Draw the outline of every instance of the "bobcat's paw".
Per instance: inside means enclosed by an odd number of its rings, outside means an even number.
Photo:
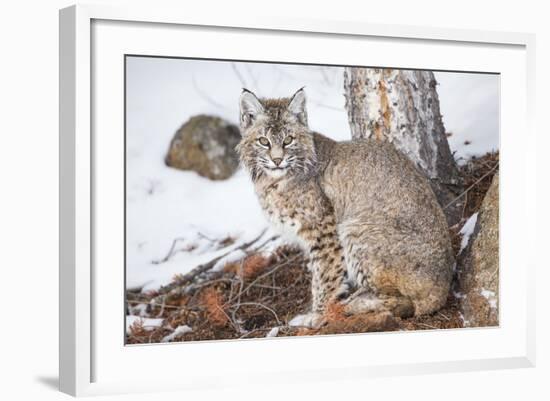
[[[354,291],[356,291],[355,287],[353,283],[348,281],[346,281],[341,284],[340,288],[336,291],[334,298],[337,301],[344,301],[350,297]]]
[[[357,292],[351,296],[343,302],[345,314],[346,313],[351,315],[371,312],[375,312],[379,311],[383,309],[383,304],[381,300],[377,297],[369,292]]]
[[[310,313],[298,315],[289,321],[288,326],[296,326],[312,328],[316,328],[320,327],[323,322],[323,315],[315,312],[310,312]]]

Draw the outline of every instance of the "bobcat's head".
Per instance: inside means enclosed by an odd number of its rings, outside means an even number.
[[[307,121],[306,102],[305,92],[302,88],[289,98],[273,99],[259,99],[254,93],[244,88],[240,98],[240,122],[242,138],[237,148],[241,161],[249,171],[254,181],[265,174],[271,177],[294,176],[306,175],[313,170],[316,164],[316,159],[313,136],[308,127]]]

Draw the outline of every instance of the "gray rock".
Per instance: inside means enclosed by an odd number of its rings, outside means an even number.
[[[192,170],[203,176],[213,180],[221,180],[229,178],[238,167],[239,161],[235,149],[240,140],[240,135],[238,127],[229,123],[218,117],[199,115],[191,118],[177,131],[172,140],[165,161],[166,165],[183,170]]]
[[[497,172],[483,201],[474,231],[467,246],[459,257],[459,263],[458,278],[459,290],[462,294],[461,301],[461,307],[465,326],[472,327],[498,326],[499,322],[498,318],[499,292],[499,177]]]

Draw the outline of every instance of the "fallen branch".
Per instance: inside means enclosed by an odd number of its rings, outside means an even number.
[[[271,308],[265,305],[258,302],[242,302],[244,303],[239,303],[232,306],[232,308],[235,308],[234,313],[242,306],[256,306],[264,309],[267,310],[272,313],[276,320],[278,325],[281,325],[281,322],[276,312]]]
[[[183,241],[186,239],[184,238],[175,238],[173,241],[169,251],[165,257],[159,260],[155,260],[151,262],[154,264],[161,264],[166,262],[176,253],[175,250],[176,245],[179,241]]]
[[[244,339],[253,334],[262,331],[266,331],[271,330],[268,328],[255,328],[254,330],[248,331],[239,337],[239,339]]]
[[[176,244],[181,241],[185,241],[187,238],[180,237],[174,239],[170,248],[170,249],[165,257],[159,260],[152,261],[152,263],[156,265],[165,263],[169,261],[176,253],[181,252],[190,252],[196,249],[198,245],[191,244],[184,248],[176,250]],[[200,232],[196,232],[198,236],[208,241],[216,247],[216,249],[221,249],[229,246],[233,244],[233,239],[230,237],[220,240],[211,238]],[[275,236],[271,238],[276,238]]]
[[[441,329],[439,328],[429,324],[421,323],[423,322],[418,322],[417,325],[430,329]]]
[[[168,305],[164,304],[160,303],[156,303],[152,301],[141,301],[127,300],[126,302],[130,304],[137,304],[135,305],[143,304],[147,304],[153,306],[151,307],[157,306],[162,308],[163,306],[164,305],[164,308],[177,309],[182,309],[182,307],[173,305]]]
[[[216,257],[209,261],[196,267],[187,273],[179,276],[169,284],[160,288],[159,295],[152,299],[153,302],[163,302],[167,299],[162,298],[168,296],[168,299],[173,297],[174,296],[181,296],[181,291],[176,291],[176,293],[172,294],[174,291],[180,289],[189,283],[195,280],[198,276],[202,275],[212,269],[216,264],[216,263],[235,251],[241,250],[246,251],[262,238],[266,231],[265,228],[259,235],[252,240],[230,250],[217,257]]]
[[[438,314],[443,317],[446,321],[450,321],[451,319],[447,316],[441,312],[439,311],[438,310]]]
[[[240,290],[238,294],[232,297],[230,297],[226,304],[230,303],[236,299],[240,298],[241,294],[246,293],[246,291],[252,287],[260,280],[274,273],[281,268],[300,258],[300,254],[288,259],[283,262],[276,265],[271,269],[267,272],[259,276],[246,286],[246,288]]]

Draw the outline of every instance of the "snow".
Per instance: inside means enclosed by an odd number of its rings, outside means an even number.
[[[291,319],[288,323],[288,326],[294,326],[298,327],[303,326],[307,326],[308,318],[309,320],[309,315],[307,314],[300,314]]]
[[[161,342],[169,342],[173,341],[176,336],[186,334],[192,332],[192,328],[187,325],[181,325],[176,328],[172,333],[164,337],[163,338]]]
[[[462,321],[464,326],[467,327],[470,323],[470,321],[465,319],[464,315],[460,312],[459,313],[459,317]]]
[[[473,234],[475,227],[477,221],[478,213],[474,213],[466,222],[460,231],[460,234],[462,234],[461,247],[459,253],[460,254],[468,245],[470,237]]]
[[[464,298],[467,296],[464,293],[456,291],[453,291],[453,294],[455,298],[460,299]]]
[[[344,106],[342,67],[284,65],[138,57],[127,57],[127,67],[126,198],[126,284],[128,289],[155,290],[171,281],[174,275],[185,273],[200,264],[238,248],[241,244],[254,238],[268,226],[254,193],[249,177],[241,170],[228,180],[213,182],[196,174],[166,167],[163,161],[171,139],[179,127],[192,116],[205,113],[219,116],[233,123],[238,122],[238,99],[242,86],[254,91],[260,96],[288,96],[305,85],[310,127],[336,140],[350,139],[350,131]],[[448,131],[452,132],[451,147],[461,157],[498,148],[498,76],[438,72],[435,76],[439,82],[441,108]],[[220,269],[228,262],[240,257],[242,253],[233,252],[215,266]],[[229,246],[221,247],[219,241],[230,237],[236,241]],[[471,140],[473,145],[463,146],[465,140]]]
[[[130,306],[129,309],[130,315],[140,316],[144,317],[148,316],[147,309],[147,305],[142,303],[134,306]]]
[[[437,88],[440,102],[440,109],[447,132],[453,134],[448,139],[450,147],[459,162],[465,162],[473,156],[481,156],[491,151],[499,149],[499,121],[500,99],[500,79],[498,75],[485,74],[436,72],[435,76],[439,84]]]
[[[235,176],[228,180],[220,182],[211,182],[190,172],[177,171],[161,166],[156,168],[152,167],[149,174],[153,175],[162,189],[152,193],[141,191],[140,186],[131,184],[149,180],[146,175],[136,176],[129,161],[128,176],[127,219],[127,288],[143,287],[143,291],[156,289],[161,285],[168,283],[175,274],[185,272],[226,252],[257,236],[267,226],[254,194],[251,183],[243,171],[239,171]],[[227,248],[218,248],[210,241],[199,235],[204,234],[211,238],[219,238],[236,237],[238,242]],[[167,261],[162,262],[170,250],[175,238],[181,239],[176,243],[175,252]]]
[[[279,332],[280,328],[277,326],[278,327],[274,327],[267,333],[266,337],[277,337],[277,336]]]
[[[480,292],[481,295],[486,298],[491,308],[496,309],[497,307],[497,300],[496,293],[493,291],[482,288]]]
[[[159,318],[148,318],[130,315],[126,316],[126,330],[128,331],[132,325],[136,322],[141,322],[145,330],[153,330],[156,328],[161,326],[164,320],[165,319]]]

